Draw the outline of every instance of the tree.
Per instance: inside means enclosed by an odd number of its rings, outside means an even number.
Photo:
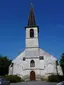
[[[7,56],[0,56],[0,75],[4,75],[8,74],[9,65],[11,64],[11,60],[8,59]]]
[[[62,53],[60,61],[60,65],[61,65],[63,72],[63,76],[64,74],[64,53]]]

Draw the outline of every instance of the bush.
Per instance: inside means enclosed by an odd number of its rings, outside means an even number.
[[[59,82],[64,81],[64,76],[59,76]]]
[[[59,80],[59,79],[58,75],[52,75],[48,76],[48,81],[53,82],[58,82]]]
[[[45,77],[41,77],[41,81],[47,81],[49,80]]]
[[[16,75],[7,75],[3,77],[8,80],[12,83],[20,82],[25,81],[18,76]]]

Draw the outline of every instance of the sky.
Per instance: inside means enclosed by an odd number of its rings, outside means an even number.
[[[39,47],[43,49],[50,54],[54,56],[59,60],[61,57],[61,55],[64,51],[64,0],[0,0],[0,55],[7,56],[8,56],[9,59],[13,59],[22,52],[24,51],[25,47],[25,26],[27,26],[28,21],[28,17],[30,9],[30,4],[32,1],[34,9],[34,10],[37,26],[39,26]]]

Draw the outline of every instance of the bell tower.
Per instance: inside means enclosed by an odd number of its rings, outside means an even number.
[[[26,30],[26,48],[35,48],[39,47],[38,38],[39,28],[40,27],[36,26],[35,16],[34,15],[34,10],[32,5],[31,3],[30,10],[30,11],[28,19],[28,24],[26,28],[25,26]]]

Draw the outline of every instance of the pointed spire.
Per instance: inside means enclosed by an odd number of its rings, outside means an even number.
[[[30,11],[28,21],[28,27],[36,26],[35,16],[34,15],[34,11],[32,3],[31,3],[30,7]]]

